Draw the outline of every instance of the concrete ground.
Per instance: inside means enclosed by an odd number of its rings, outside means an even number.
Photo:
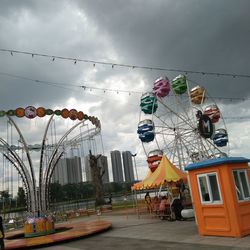
[[[117,214],[113,213],[108,213],[99,217],[93,216],[81,218],[85,220],[102,219],[111,221],[113,225],[112,229],[92,236],[73,241],[63,243],[59,245],[42,247],[38,249],[59,250],[76,250],[80,249],[103,250],[121,250],[158,249],[178,249],[185,250],[208,249],[228,250],[239,249],[250,249],[250,235],[246,237],[240,238],[206,236],[198,236],[197,227],[194,221],[175,221],[171,222],[166,220],[161,220],[148,215],[141,215],[139,219],[137,215],[127,215],[124,213]]]

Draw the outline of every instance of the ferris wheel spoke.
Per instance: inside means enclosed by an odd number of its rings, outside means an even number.
[[[189,126],[191,126],[191,124],[186,121],[185,118],[186,117],[184,117],[176,112],[176,111],[170,109],[166,104],[162,103],[163,106],[167,109],[177,118],[181,120],[181,121]],[[155,115],[156,117],[158,116],[156,115]],[[159,117],[158,117],[159,119],[161,118]]]
[[[150,150],[158,148],[174,163],[181,169],[188,163],[211,158],[219,157],[218,154],[223,155],[224,148],[229,151],[227,133],[222,115],[219,109],[212,99],[208,98],[208,94],[205,88],[200,86],[190,87],[185,76],[179,75],[170,82],[167,77],[161,77],[154,82],[153,92],[143,95],[141,99],[141,107],[146,116],[151,116],[151,120],[145,120],[146,126],[141,128],[139,132],[142,133],[142,139],[148,136],[148,141],[153,145]],[[145,130],[145,135],[143,134]]]

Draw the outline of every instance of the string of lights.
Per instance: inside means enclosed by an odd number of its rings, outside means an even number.
[[[127,64],[108,62],[93,60],[84,59],[69,57],[52,55],[39,53],[25,51],[15,50],[0,48],[0,52],[5,52],[10,53],[11,56],[14,56],[14,54],[21,54],[30,55],[32,58],[36,56],[37,57],[43,57],[50,58],[53,62],[57,59],[62,60],[67,60],[72,62],[75,64],[79,62],[89,63],[93,65],[94,68],[97,65],[103,65],[110,66],[113,68],[118,66],[119,67],[124,67],[134,69],[154,70],[161,71],[173,72],[187,74],[211,75],[213,76],[222,77],[243,78],[250,78],[250,75],[246,74],[231,73],[211,72],[203,71],[199,71],[180,69],[168,68],[149,66],[143,66]]]
[[[31,78],[17,75],[3,72],[0,72],[0,75],[13,78],[24,80],[34,82],[38,84],[44,84],[50,86],[61,88],[69,90],[76,90],[80,88],[84,90],[88,90],[90,91],[95,90],[100,91],[104,93],[108,92],[112,92],[117,94],[122,93],[126,93],[130,95],[133,94],[137,94],[141,95],[146,92],[141,91],[125,90],[120,89],[102,88],[76,84],[68,83],[56,82],[41,80]],[[230,97],[209,97],[208,95],[207,99],[211,98],[212,99],[220,100],[239,101],[245,101],[250,100],[250,98]]]
[[[119,92],[124,93],[128,93],[129,95],[134,94],[138,94],[142,95],[144,93],[142,92],[136,91],[132,91],[117,89],[100,88],[96,87],[91,87],[83,85],[84,86],[79,86],[85,90],[89,89],[89,90],[93,91],[91,90],[97,90],[105,92],[103,93],[108,92],[117,92],[115,93],[119,94]]]

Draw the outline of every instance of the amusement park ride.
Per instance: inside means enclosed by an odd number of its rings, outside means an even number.
[[[74,109],[69,110],[65,108],[61,110],[56,110],[46,109],[42,107],[36,108],[32,106],[5,111],[0,110],[0,117],[7,122],[8,131],[6,136],[2,131],[0,138],[0,149],[2,154],[3,180],[11,172],[13,175],[13,170],[8,170],[14,167],[21,178],[26,195],[27,209],[30,215],[25,224],[25,237],[31,237],[48,234],[54,232],[54,223],[52,218],[49,214],[49,186],[54,169],[60,158],[75,147],[79,148],[87,154],[91,149],[93,153],[97,152],[95,140],[97,136],[100,136],[101,127],[100,122],[96,117],[85,114],[81,111]],[[37,122],[43,118],[45,122],[45,130],[40,144],[28,145],[23,132],[32,134],[32,127],[28,132],[26,127],[22,133],[17,121],[23,117],[29,118]],[[37,158],[41,158],[38,165],[34,166],[31,155],[33,150],[40,151]],[[55,121],[63,122],[60,118],[69,119],[62,124],[64,129],[56,130]],[[86,149],[83,143],[88,144]]]
[[[177,175],[178,179],[168,181],[164,179],[159,182],[160,187],[167,182],[171,183],[169,190],[172,190],[172,184],[184,179],[177,173],[184,169],[190,172],[193,194],[196,201],[196,210],[200,211],[197,217],[201,235],[218,235],[217,230],[221,230],[221,223],[218,223],[218,210],[220,206],[224,219],[220,221],[225,224],[224,231],[219,235],[239,237],[250,234],[250,215],[249,211],[250,205],[249,168],[247,164],[250,160],[243,158],[228,157],[229,151],[228,135],[221,111],[204,88],[200,86],[190,87],[185,75],[179,75],[171,81],[166,77],[162,77],[156,80],[151,92],[143,94],[140,101],[141,113],[137,131],[146,155],[149,168],[149,178],[157,174],[161,177],[163,172],[158,170],[166,169],[164,158],[169,164],[171,171]],[[24,226],[24,236],[27,238],[45,235],[51,236],[55,231],[54,219],[49,213],[50,206],[49,187],[53,172],[59,160],[71,150],[71,152],[75,149],[82,152],[81,156],[97,154],[97,146],[103,143],[96,144],[96,140],[101,131],[100,121],[95,117],[86,115],[81,111],[64,109],[60,110],[46,109],[42,107],[37,108],[30,106],[6,111],[0,110],[0,117],[7,122],[7,134],[4,138],[4,131],[5,123],[0,122],[0,148],[2,160],[0,164],[3,170],[3,191],[6,176],[15,169],[21,178],[26,195],[28,216]],[[22,131],[26,133],[28,137],[32,137],[33,129],[27,130],[27,126],[22,129],[17,125],[17,121],[23,116],[36,122],[44,119],[44,124],[45,129],[40,144],[28,145]],[[237,230],[232,230],[229,235],[227,224],[229,219],[234,222],[237,216],[240,222],[235,223]],[[240,214],[230,215],[225,208],[234,206],[239,206]],[[232,189],[229,193],[217,192],[217,197],[214,193],[223,189],[228,190],[223,186],[229,183]],[[61,123],[60,129],[56,130],[55,121],[64,121],[60,117],[68,120],[66,125]],[[31,153],[37,153],[40,160],[36,161],[36,168],[33,163]],[[111,228],[111,222],[102,227],[98,225],[99,229]],[[203,214],[204,208],[209,209],[207,213]],[[208,213],[210,217],[204,222]],[[216,226],[211,230],[211,224]],[[219,183],[222,177],[224,182]],[[177,167],[178,171],[172,169]],[[79,236],[79,231],[75,233]]]
[[[167,180],[167,168],[173,163],[176,169],[188,171],[188,185],[191,193],[193,209],[183,209],[183,214],[188,216],[195,213],[199,234],[221,236],[242,237],[250,234],[250,182],[249,159],[242,157],[229,157],[228,135],[221,111],[209,96],[204,87],[196,86],[190,89],[185,75],[179,75],[170,82],[166,76],[155,80],[152,92],[145,93],[141,98],[141,113],[137,131],[147,157],[148,166],[150,170],[146,178],[142,181],[133,185],[132,189],[135,190],[168,185],[168,192],[173,198],[172,187],[184,178],[179,178]]]
[[[228,136],[223,118],[219,108],[209,96],[205,88],[200,86],[196,86],[190,89],[187,79],[184,75],[179,75],[171,81],[166,77],[161,77],[155,81],[151,92],[148,92],[142,95],[140,103],[141,111],[137,132],[142,143],[151,172],[155,171],[161,159],[163,154],[167,156],[172,163],[183,170],[186,165],[193,162],[197,162],[206,159],[217,158],[228,155],[229,151]]]

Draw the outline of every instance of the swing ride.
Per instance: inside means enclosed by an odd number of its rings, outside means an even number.
[[[100,144],[102,147],[102,142],[97,144],[96,140],[101,138],[101,125],[99,119],[93,116],[90,116],[74,109],[69,110],[65,108],[61,110],[46,109],[42,107],[36,108],[32,106],[5,111],[1,109],[0,116],[4,122],[0,124],[1,128],[0,137],[0,146],[2,161],[1,160],[2,182],[2,190],[7,190],[13,199],[14,193],[14,188],[13,181],[17,180],[18,186],[22,183],[26,198],[28,217],[25,223],[25,237],[31,237],[44,235],[53,233],[55,231],[54,220],[49,214],[50,205],[49,188],[53,172],[59,160],[69,154],[73,155],[76,154],[81,157],[86,156],[90,150],[94,153],[96,153]],[[37,138],[37,134],[33,134],[36,126],[46,127],[40,144],[27,145],[26,139]],[[20,123],[19,127],[17,124],[17,119],[25,117],[35,122],[31,126],[27,131],[27,124]],[[3,132],[6,121],[7,127],[7,133]],[[56,129],[56,124],[60,124],[59,129]],[[68,120],[58,119],[56,117],[61,117]],[[35,159],[41,159],[39,160],[31,161]]]
[[[161,159],[162,155],[166,155],[171,162],[178,167],[183,170],[186,165],[193,162],[197,162],[206,159],[222,157],[229,155],[229,147],[227,130],[220,110],[211,97],[209,97],[207,90],[201,86],[190,87],[185,75],[179,75],[171,81],[166,77],[161,77],[155,81],[151,92],[147,92],[141,96],[140,104],[141,110],[137,132],[141,141],[151,172],[155,171]]]

